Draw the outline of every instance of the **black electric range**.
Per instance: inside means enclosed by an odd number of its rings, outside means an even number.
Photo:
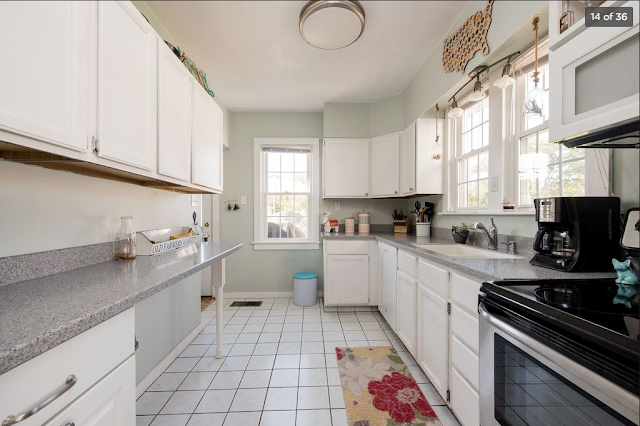
[[[640,309],[637,296],[626,304],[613,304],[618,287],[613,279],[566,280],[514,280],[486,282],[481,289],[480,298],[484,305],[498,307],[509,316],[511,325],[552,347],[559,352],[637,395],[639,391],[640,347]]]

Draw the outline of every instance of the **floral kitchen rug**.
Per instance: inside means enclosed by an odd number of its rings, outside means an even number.
[[[403,361],[394,348],[389,346],[374,347],[336,348],[339,369],[349,426],[385,426],[418,425],[442,426],[439,420]]]

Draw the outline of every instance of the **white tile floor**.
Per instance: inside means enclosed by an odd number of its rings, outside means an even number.
[[[215,359],[215,305],[202,312],[202,319],[206,326],[202,332],[146,391],[137,401],[137,426],[348,426],[334,348],[338,346],[372,346],[393,345],[408,366],[444,426],[460,426],[412,357],[378,312],[363,311],[355,312],[353,308],[337,309],[333,312],[324,312],[320,304],[307,308],[296,307],[290,298],[263,299],[263,305],[257,308],[232,308],[228,306],[236,299],[226,301],[224,311],[224,359]]]

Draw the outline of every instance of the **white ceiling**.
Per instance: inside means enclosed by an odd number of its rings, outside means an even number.
[[[433,51],[441,48],[441,41],[467,6],[470,1],[362,1],[366,15],[366,27],[360,39],[352,45],[341,50],[325,51],[309,46],[298,33],[298,16],[306,1],[147,1],[146,3],[183,50],[206,72],[209,84],[216,94],[233,111],[322,111],[324,102],[346,102],[369,103],[395,95],[404,90]]]

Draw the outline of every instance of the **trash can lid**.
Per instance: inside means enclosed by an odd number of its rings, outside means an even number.
[[[317,279],[317,274],[309,272],[302,272],[294,274],[294,279],[307,280],[313,279]]]

